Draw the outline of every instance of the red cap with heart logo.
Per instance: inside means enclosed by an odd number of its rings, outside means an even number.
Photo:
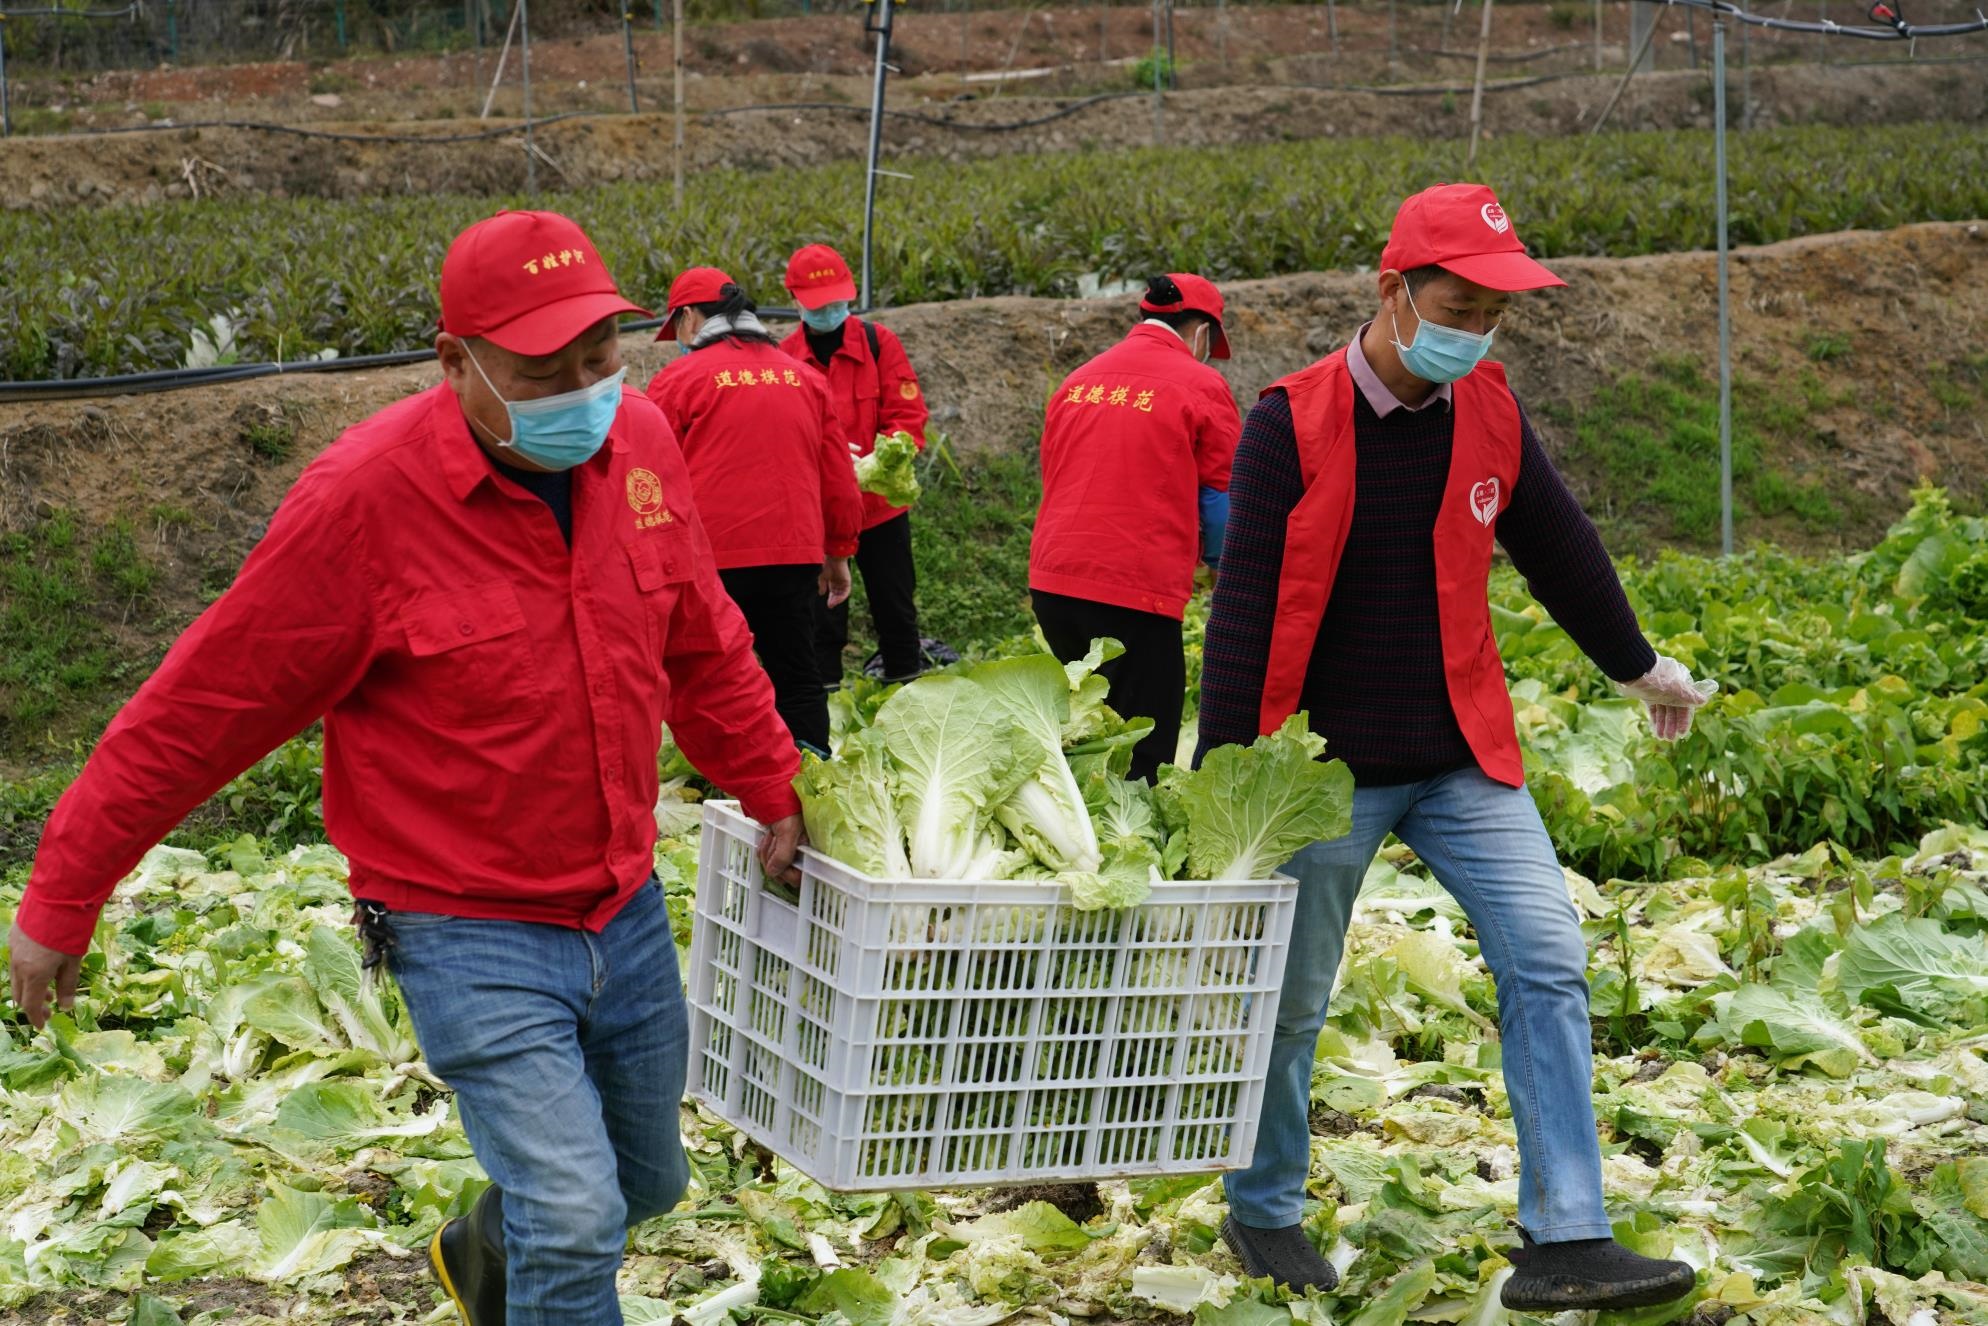
[[[1406,199],[1398,211],[1381,259],[1381,268],[1405,272],[1434,264],[1464,279],[1494,290],[1511,292],[1566,285],[1564,281],[1529,256],[1492,189],[1482,185],[1456,184],[1434,186]]]
[[[646,311],[622,297],[592,242],[578,224],[557,212],[502,211],[464,230],[449,247],[440,274],[441,330],[458,337],[479,337],[522,356],[535,357],[555,353],[609,316],[625,313],[646,316]]]
[[[833,248],[825,244],[813,244],[801,248],[790,258],[785,279],[786,287],[803,309],[814,310],[831,303],[855,301],[858,291],[847,261]]]

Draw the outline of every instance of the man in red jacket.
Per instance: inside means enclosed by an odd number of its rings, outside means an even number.
[[[1119,344],[1088,362],[1063,382],[1049,402],[1041,448],[1043,494],[1033,534],[1029,581],[1037,620],[1053,652],[1066,661],[1084,656],[1095,637],[1116,637],[1126,651],[1101,669],[1111,683],[1110,704],[1124,716],[1153,718],[1154,730],[1135,748],[1131,777],[1147,779],[1176,756],[1185,686],[1182,622],[1199,553],[1214,566],[1240,417],[1231,389],[1207,360],[1230,358],[1222,297],[1213,283],[1191,273],[1154,277],[1139,307],[1143,318]]]
[[[851,314],[857,290],[847,263],[834,248],[818,243],[800,248],[789,261],[785,285],[800,307],[801,326],[780,345],[787,354],[817,366],[828,380],[830,412],[837,436],[854,458],[870,455],[879,434],[909,433],[922,452],[929,414],[920,383],[895,332]],[[854,560],[865,585],[886,679],[903,681],[920,673],[924,662],[915,599],[915,568],[908,509],[895,507],[874,494],[864,493],[861,538]],[[817,646],[822,681],[831,688],[840,685],[849,630],[849,609],[845,602],[822,606]]]
[[[1306,1118],[1313,1065],[1354,901],[1373,856],[1391,832],[1407,844],[1464,908],[1498,988],[1503,1072],[1518,1147],[1521,1242],[1500,1296],[1507,1309],[1532,1312],[1652,1306],[1689,1294],[1695,1278],[1688,1264],[1644,1257],[1612,1241],[1594,1113],[1586,944],[1550,839],[1529,793],[1486,591],[1495,540],[1554,618],[1625,693],[1646,702],[1659,739],[1680,737],[1713,688],[1647,643],[1594,527],[1557,474],[1496,363],[1484,359],[1513,293],[1563,283],[1527,255],[1492,190],[1471,184],[1428,189],[1402,204],[1381,259],[1378,314],[1343,349],[1269,387],[1251,413],[1235,456],[1231,514],[1205,647],[1200,748],[1248,742],[1300,711],[1355,776],[1351,833],[1301,850],[1286,868],[1301,884],[1254,1157],[1250,1168],[1228,1175],[1225,1238],[1251,1273],[1299,1288],[1332,1289],[1339,1277],[1301,1228],[1311,1156]]]
[[[676,1114],[687,1068],[686,1020],[667,908],[651,873],[659,734],[665,721],[688,756],[770,827],[759,853],[766,870],[786,872],[798,843],[797,756],[739,614],[720,586],[674,439],[656,407],[624,386],[616,317],[630,312],[591,242],[574,222],[550,212],[502,212],[459,235],[442,265],[439,356],[445,381],[354,426],[303,471],[230,589],[187,630],[115,720],[50,818],[10,939],[13,994],[36,1027],[46,1022],[50,982],[67,1009],[103,903],[151,845],[237,773],[316,719],[324,718],[324,813],[330,838],[347,856],[369,966],[383,959],[397,980],[430,1068],[451,1086],[476,1157],[495,1183],[430,1248],[437,1274],[471,1326],[621,1322],[614,1284],[629,1226],[672,1208],[688,1181]]]
[[[725,588],[744,614],[775,692],[777,706],[797,740],[825,755],[830,741],[830,716],[816,648],[822,603],[839,608],[850,592],[849,559],[857,553],[862,505],[851,457],[834,432],[823,380],[811,367],[779,350],[758,320],[753,302],[724,272],[708,267],[687,269],[672,284],[666,321],[657,339],[678,341],[686,351],[656,374],[646,391],[677,435]]]

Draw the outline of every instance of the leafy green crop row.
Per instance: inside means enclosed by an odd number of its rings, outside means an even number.
[[[427,344],[436,316],[434,282],[448,238],[494,206],[484,198],[417,198],[347,202],[258,198],[92,211],[0,214],[0,247],[11,256],[0,306],[0,373],[10,379],[64,378],[176,367],[222,317],[234,333],[228,353],[244,361],[400,350]],[[1454,144],[1389,140],[1079,154],[1033,159],[1025,172],[1006,162],[911,165],[914,181],[882,191],[877,252],[880,302],[895,304],[1003,294],[1073,294],[1082,273],[1119,277],[1186,268],[1227,280],[1373,263],[1400,197],[1457,173]],[[1826,231],[1988,215],[1987,128],[1955,125],[1931,135],[1921,126],[1772,129],[1737,139],[1732,158],[1733,241],[1744,245]],[[854,246],[863,180],[853,164],[766,175],[711,171],[691,181],[684,213],[674,213],[666,186],[630,183],[540,199],[581,219],[631,296],[658,306],[675,271],[694,263],[720,263],[770,301],[792,246],[815,239]],[[1714,230],[1709,135],[1668,132],[1573,140],[1506,139],[1486,145],[1479,176],[1499,189],[1536,253],[1628,255],[1711,246]]]
[[[1660,649],[1721,682],[1724,689],[1684,741],[1659,750],[1632,705],[1603,698],[1605,682],[1567,637],[1528,599],[1515,575],[1503,578],[1496,609],[1521,728],[1533,753],[1532,788],[1569,864],[1596,874],[1662,875],[1834,841],[1859,854],[1881,854],[1950,822],[1988,823],[1988,524],[1955,515],[1942,492],[1927,490],[1878,548],[1852,558],[1814,562],[1763,549],[1727,563],[1671,554],[1624,574],[1642,623]]]

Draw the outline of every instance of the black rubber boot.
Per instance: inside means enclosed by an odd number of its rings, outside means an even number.
[[[1668,1303],[1693,1291],[1696,1274],[1685,1262],[1642,1257],[1609,1238],[1540,1244],[1522,1230],[1523,1246],[1508,1255],[1516,1270],[1502,1288],[1501,1301],[1506,1308],[1521,1311],[1599,1310],[1644,1307]]]
[[[506,1326],[506,1273],[502,1223],[502,1192],[494,1183],[480,1195],[467,1216],[446,1222],[430,1243],[430,1260],[435,1273],[465,1326]]]
[[[1223,1226],[1224,1240],[1253,1278],[1269,1277],[1275,1283],[1299,1292],[1311,1289],[1330,1291],[1340,1283],[1337,1270],[1320,1255],[1300,1225],[1268,1230],[1244,1225],[1229,1216]]]

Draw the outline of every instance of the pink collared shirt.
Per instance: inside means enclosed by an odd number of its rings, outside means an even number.
[[[1448,383],[1439,384],[1420,405],[1409,405],[1401,401],[1386,385],[1366,358],[1362,345],[1363,338],[1372,323],[1362,325],[1347,349],[1347,363],[1350,374],[1370,407],[1383,420],[1398,408],[1414,412],[1429,408],[1439,403],[1447,407],[1452,403],[1452,386]]]

